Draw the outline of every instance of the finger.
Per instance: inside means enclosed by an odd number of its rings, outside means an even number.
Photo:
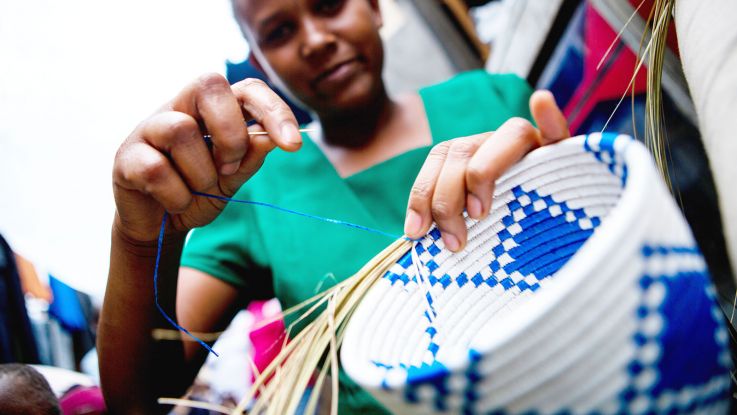
[[[190,189],[197,191],[205,191],[213,186],[217,180],[217,173],[209,150],[202,137],[197,121],[189,115],[180,112],[168,111],[153,116],[139,127],[140,138],[152,146],[169,155],[179,173]]]
[[[404,229],[405,234],[410,238],[415,239],[422,237],[429,229],[432,223],[432,215],[431,211],[432,199],[437,179],[440,173],[447,154],[451,142],[447,141],[433,147],[420,170],[415,180],[410,193]]]
[[[166,156],[157,149],[144,142],[136,142],[129,145],[125,152],[120,157],[116,163],[114,170],[117,183],[126,190],[138,191],[151,197],[156,201],[167,211],[171,213],[181,213],[189,206],[192,200],[192,196],[186,184]]]
[[[240,187],[246,181],[255,174],[262,165],[268,153],[274,149],[277,145],[267,135],[252,135],[250,141],[249,150],[246,156],[243,160],[236,174],[224,178],[221,191],[228,197],[232,196]],[[263,131],[263,127],[258,124],[249,126],[249,131]]]
[[[292,111],[284,101],[262,81],[257,79],[247,79],[233,85],[232,89],[239,100],[244,110],[252,116],[258,123],[262,125],[276,145],[286,151],[295,151],[300,148],[302,141],[301,135],[298,130],[298,124]]]
[[[218,74],[208,74],[199,78],[179,95],[172,104],[172,109],[186,113],[201,121],[211,137],[215,162],[220,174],[227,175],[235,173],[247,151],[248,143],[248,136],[242,109],[227,80]]]
[[[570,136],[567,120],[558,106],[552,93],[546,90],[534,91],[530,99],[530,109],[533,117],[541,133],[542,140],[541,145],[545,145],[553,143]]]
[[[506,122],[495,132],[491,138],[484,141],[477,150],[469,162],[466,171],[466,186],[469,197],[473,196],[479,200],[482,206],[481,217],[487,216],[491,208],[494,185],[497,179],[512,165],[518,161],[530,151],[540,145],[540,132],[532,126],[529,121],[519,118],[513,118]]]
[[[454,252],[461,250],[465,246],[467,232],[463,212],[466,201],[466,188],[465,183],[466,169],[469,162],[479,145],[478,139],[462,138],[452,140],[446,159],[436,183],[433,195],[431,208],[432,216],[441,232],[444,243],[447,248]]]

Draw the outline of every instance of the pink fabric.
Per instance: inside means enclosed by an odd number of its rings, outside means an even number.
[[[259,373],[268,367],[268,366],[281,350],[285,340],[286,331],[283,319],[279,318],[266,324],[262,324],[265,320],[274,318],[277,312],[273,307],[268,307],[268,302],[264,301],[256,301],[249,305],[248,310],[254,317],[254,328],[249,332],[249,336],[253,349],[253,361]],[[252,381],[256,375],[252,372]]]
[[[106,408],[102,393],[99,387],[87,387],[77,386],[66,392],[60,399],[60,405],[63,415],[97,415],[106,413]]]
[[[584,70],[583,79],[563,111],[569,122],[571,131],[577,131],[586,118],[598,103],[606,100],[619,99],[628,89],[634,70],[637,65],[637,56],[629,48],[625,47],[615,54],[616,46],[603,64],[609,66],[606,72],[595,69],[609,47],[617,38],[617,34],[591,5],[586,5],[584,35],[585,43]],[[634,84],[634,94],[645,92],[647,72],[644,65],[638,72]]]

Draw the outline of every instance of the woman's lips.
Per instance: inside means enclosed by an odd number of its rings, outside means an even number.
[[[353,77],[359,68],[359,61],[355,58],[340,63],[334,66],[317,76],[313,82],[313,86],[318,90],[330,90],[340,86]]]

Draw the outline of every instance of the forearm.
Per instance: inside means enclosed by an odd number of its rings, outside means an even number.
[[[109,277],[100,321],[98,345],[101,380],[106,399],[112,413],[150,413],[166,409],[156,404],[156,399],[161,396],[180,395],[191,381],[183,355],[181,342],[155,342],[151,334],[153,329],[168,325],[155,307],[153,277],[156,255],[156,243],[138,243],[128,240],[114,227],[112,234]],[[184,235],[168,237],[163,247],[159,269],[159,304],[174,318],[176,283]]]
[[[180,309],[181,325],[193,331],[211,332],[231,316],[237,306],[238,290],[224,283],[217,283],[206,274],[194,272],[179,274],[179,261],[186,230],[210,224],[220,213],[226,204],[223,200],[205,199],[192,191],[231,196],[261,167],[267,154],[276,147],[295,152],[302,144],[296,120],[287,105],[262,82],[247,80],[231,86],[223,76],[208,74],[195,80],[158,111],[140,123],[119,147],[113,166],[113,189],[117,210],[113,233],[108,284],[100,323],[98,347],[102,385],[111,413],[151,413],[163,408],[154,405],[158,396],[180,395],[189,386],[205,356],[205,352],[191,348],[185,358],[181,341],[156,343],[152,338],[152,329],[170,326],[157,310],[154,300],[153,272],[156,261],[156,238],[160,218],[164,211],[171,213],[169,223],[173,236],[164,243],[159,270],[159,303],[170,317],[176,318],[177,279],[187,280],[179,286],[183,304],[204,305],[205,310],[194,312]],[[268,132],[251,137],[244,119],[245,114],[258,114],[258,130]],[[203,126],[207,126],[211,136],[212,148],[203,139]]]

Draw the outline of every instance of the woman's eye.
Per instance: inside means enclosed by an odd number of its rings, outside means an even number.
[[[337,13],[341,8],[345,2],[345,0],[319,0],[315,6],[315,11],[320,14],[329,15]]]
[[[290,37],[293,32],[293,26],[289,24],[283,23],[268,31],[265,37],[265,43],[270,45],[277,44],[286,40]]]

